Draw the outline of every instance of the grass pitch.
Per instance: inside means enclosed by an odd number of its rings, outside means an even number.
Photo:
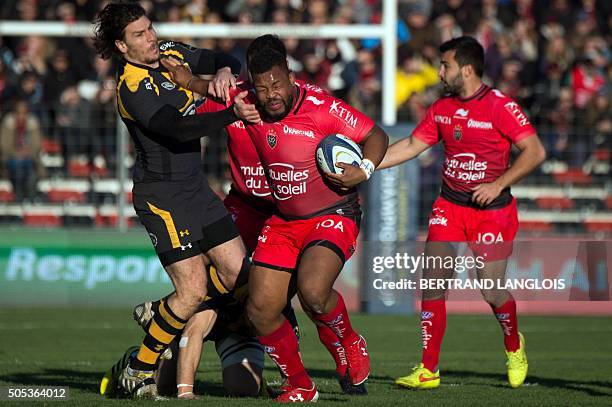
[[[442,385],[439,389],[427,391],[410,391],[396,387],[393,383],[394,378],[407,374],[420,357],[420,334],[417,317],[355,315],[352,323],[367,338],[372,360],[372,372],[368,384],[369,395],[364,397],[349,397],[341,394],[333,375],[333,362],[319,342],[313,326],[303,315],[299,315],[302,332],[301,350],[305,364],[318,386],[323,404],[362,406],[435,406],[484,405],[559,406],[612,405],[612,318],[582,317],[520,317],[519,323],[526,338],[530,372],[525,385],[518,389],[509,389],[505,376],[505,358],[500,327],[491,315],[473,316],[449,315],[441,360]],[[0,387],[19,386],[69,386],[70,399],[52,404],[59,406],[116,405],[144,405],[149,403],[124,400],[107,400],[98,394],[98,384],[103,372],[115,362],[129,345],[138,344],[142,338],[142,332],[131,319],[129,310],[80,309],[0,309]],[[206,396],[202,401],[165,401],[158,405],[200,405],[215,406],[274,405],[269,399],[232,399],[224,397],[218,360],[213,345],[204,345],[204,357],[199,369],[196,392]],[[278,382],[278,374],[268,359],[265,374],[268,382]],[[34,404],[30,401],[14,402],[0,402],[7,405]]]

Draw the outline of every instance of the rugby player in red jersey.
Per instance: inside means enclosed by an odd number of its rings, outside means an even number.
[[[275,208],[272,196],[257,152],[245,129],[244,122],[238,121],[226,127],[229,159],[232,181],[230,192],[223,201],[230,213],[249,252],[253,252],[257,243],[257,238],[266,220],[274,214]],[[348,365],[345,351],[334,331],[325,325],[319,324],[317,328],[320,339],[335,361],[337,375],[343,392],[349,394],[366,394],[364,385],[353,386],[346,374]],[[264,49],[273,49],[281,53],[286,57],[286,51],[283,42],[276,36],[268,34],[254,39],[247,50],[247,62],[256,53]],[[193,80],[190,72],[180,66],[179,61],[165,60],[164,63],[178,83],[185,82],[185,87],[191,80],[191,87],[199,88],[203,94],[207,86],[206,81]],[[197,109],[198,114],[226,109],[226,105],[218,99],[207,98]],[[289,302],[282,314],[288,319],[299,338],[297,320]],[[296,85],[318,94],[324,91],[317,86],[296,81]],[[244,90],[252,89],[251,83],[244,83],[229,92],[232,97]],[[199,359],[199,352],[192,353]],[[197,366],[197,361],[189,366]],[[290,298],[295,294],[291,291]]]
[[[332,287],[345,262],[354,253],[361,212],[354,187],[368,178],[384,155],[388,141],[387,135],[367,117],[338,99],[294,85],[294,76],[288,69],[285,56],[273,50],[263,50],[251,58],[249,68],[262,121],[246,127],[261,160],[278,212],[266,222],[253,257],[253,265],[249,277],[249,298],[247,302],[247,314],[265,350],[288,378],[288,385],[276,400],[281,402],[314,401],[319,397],[316,387],[304,368],[298,349],[298,342],[282,312],[285,305],[292,274],[296,274],[298,295],[303,305],[316,322],[333,330],[344,348],[348,359],[348,375],[353,385],[363,383],[370,373],[369,360],[365,340],[352,328],[342,296]],[[364,157],[361,167],[337,164],[344,172],[339,175],[322,174],[315,163],[315,152],[318,142],[327,136],[339,132],[362,145]]]
[[[430,107],[426,116],[417,126],[410,137],[399,141],[390,146],[379,169],[393,166],[414,158],[422,152],[441,141],[445,152],[441,193],[435,202],[429,220],[426,255],[455,255],[450,242],[468,242],[474,253],[484,258],[484,267],[477,270],[478,278],[502,281],[505,277],[507,259],[512,251],[512,243],[518,228],[516,201],[510,193],[510,187],[538,166],[545,159],[545,151],[528,119],[516,102],[499,91],[484,84],[481,79],[484,65],[484,52],[482,46],[472,37],[459,37],[440,45],[441,63],[439,74],[448,94],[439,99]],[[423,339],[422,361],[410,375],[397,379],[396,383],[407,388],[434,388],[439,386],[438,358],[446,325],[445,289],[422,290],[421,327]],[[506,289],[481,290],[483,297],[490,305],[503,330],[509,382],[512,387],[520,387],[526,376],[528,367],[523,336],[518,330],[516,304],[511,294]],[[453,269],[423,269],[423,279],[444,279],[452,277]],[[509,166],[510,151],[513,144],[521,151],[513,164]]]

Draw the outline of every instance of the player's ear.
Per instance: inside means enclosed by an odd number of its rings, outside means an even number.
[[[121,40],[115,40],[115,45],[121,53],[125,54],[126,53],[128,48],[125,42]]]
[[[289,75],[289,80],[291,85],[293,86],[295,83],[295,76],[294,72],[290,71],[288,77]]]

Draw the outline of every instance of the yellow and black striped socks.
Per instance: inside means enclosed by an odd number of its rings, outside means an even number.
[[[169,345],[175,337],[181,333],[187,321],[176,316],[169,306],[166,299],[160,300],[158,309],[147,329],[147,333],[140,347],[137,357],[130,362],[130,368],[140,370],[151,371],[155,369],[160,356]]]

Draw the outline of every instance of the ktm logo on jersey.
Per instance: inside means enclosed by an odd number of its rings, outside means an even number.
[[[267,135],[267,141],[270,148],[274,148],[276,146],[277,142],[277,136],[275,132],[274,131],[270,131]]]
[[[462,137],[462,129],[461,125],[456,125],[453,130],[453,135],[455,140],[459,142]]]

